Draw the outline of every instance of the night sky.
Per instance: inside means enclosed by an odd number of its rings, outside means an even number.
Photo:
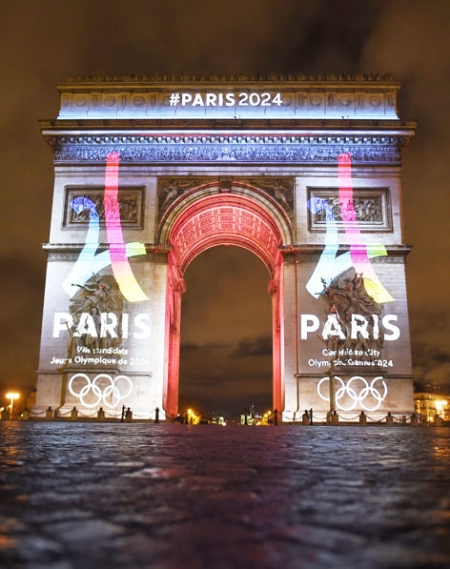
[[[399,110],[403,120],[418,120],[418,133],[405,153],[403,171],[404,243],[414,246],[406,264],[415,379],[435,384],[450,382],[450,304],[449,300],[450,212],[450,2],[446,0],[208,0],[135,0],[119,1],[53,0],[1,1],[0,38],[1,50],[1,169],[2,175],[0,265],[2,286],[0,396],[10,387],[30,391],[36,380],[44,290],[46,255],[40,245],[48,241],[53,181],[52,154],[40,134],[37,120],[57,117],[60,101],[55,87],[67,76],[114,75],[189,74],[390,73],[403,84]],[[243,249],[221,247],[205,252],[192,263],[185,274],[188,288],[183,307],[181,378],[181,406],[191,404],[218,413],[240,409],[243,405],[270,406],[271,348],[271,305],[267,290],[268,273],[260,260]]]

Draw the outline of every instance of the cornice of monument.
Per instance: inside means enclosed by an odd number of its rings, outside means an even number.
[[[293,261],[298,257],[302,257],[304,260],[308,259],[313,261],[322,254],[326,246],[323,244],[294,243],[288,246],[284,246],[280,247],[280,251],[283,255],[286,262]],[[405,264],[406,258],[412,250],[412,246],[403,244],[384,244],[387,252],[387,256],[380,257],[375,257],[370,261],[376,264]],[[350,251],[350,246],[345,244],[340,244],[339,251],[343,253]],[[365,245],[360,246],[361,251],[365,251]],[[357,247],[353,250],[357,251]]]
[[[120,132],[142,130],[160,130],[164,129],[171,130],[181,129],[184,131],[204,129],[210,130],[217,129],[229,129],[236,130],[240,129],[281,130],[320,130],[324,131],[329,130],[334,132],[338,130],[347,131],[355,130],[374,131],[387,130],[391,131],[400,129],[411,131],[411,136],[417,126],[416,122],[412,121],[372,119],[350,119],[346,118],[334,119],[330,118],[316,119],[291,119],[269,118],[261,119],[257,118],[209,119],[188,118],[178,119],[162,118],[158,119],[144,118],[137,119],[123,118],[111,118],[105,119],[95,118],[59,119],[46,119],[38,121],[42,131],[72,131],[76,130],[91,131],[105,131],[116,130]]]
[[[379,74],[375,73],[369,74],[358,73],[354,74],[278,74],[271,73],[267,74],[238,74],[234,75],[226,74],[197,75],[191,74],[180,74],[174,75],[154,74],[141,76],[137,75],[107,76],[96,75],[78,76],[67,75],[61,88],[65,88],[69,84],[73,85],[94,83],[119,84],[156,83],[212,83],[237,82],[241,83],[250,82],[296,82],[325,83],[336,82],[342,83],[353,82],[401,84],[394,81],[392,74]]]

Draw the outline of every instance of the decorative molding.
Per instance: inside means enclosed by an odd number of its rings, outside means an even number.
[[[42,246],[47,253],[49,262],[56,262],[60,261],[65,262],[75,262],[86,244],[84,243],[47,243]],[[172,248],[168,245],[162,245],[158,243],[144,243],[148,255],[131,258],[130,262],[134,264],[144,263],[150,261],[158,263],[165,263]],[[95,252],[100,253],[109,250],[110,245],[106,243],[100,243]]]
[[[276,163],[327,164],[336,165],[339,154],[347,153],[351,154],[353,164],[400,164],[401,152],[407,141],[407,137],[385,136],[269,136],[225,136],[208,134],[196,136],[181,136],[178,134],[161,136],[74,136],[50,137],[49,141],[55,149],[54,159],[55,163],[104,163],[111,152],[120,152],[121,163],[220,163],[241,162],[257,164],[262,163]]]
[[[295,262],[306,263],[317,263],[318,259],[323,252],[326,246],[325,244],[300,244],[296,243],[288,246],[280,247],[280,251],[283,255],[285,262],[290,264]],[[407,245],[395,245],[383,244],[387,252],[387,256],[375,257],[370,260],[372,264],[405,264],[407,255],[411,252],[412,247]],[[346,244],[339,244],[339,254],[350,251],[350,246]],[[360,245],[361,249],[365,250],[366,245]]]
[[[370,119],[340,117],[336,118],[324,117],[316,119],[310,117],[304,118],[257,118],[253,117],[237,118],[207,118],[203,117],[177,118],[160,116],[156,118],[147,117],[133,118],[119,115],[111,118],[103,117],[85,117],[38,120],[44,136],[48,138],[49,133],[59,132],[64,134],[71,133],[76,125],[77,134],[84,131],[89,133],[94,131],[103,133],[110,132],[109,136],[128,135],[136,132],[140,138],[144,130],[146,136],[156,130],[159,136],[162,128],[166,129],[163,136],[177,129],[181,130],[183,136],[188,135],[191,130],[199,131],[231,129],[243,134],[240,136],[248,136],[248,130],[253,136],[256,130],[261,131],[263,136],[272,131],[284,131],[288,136],[293,131],[297,136],[300,129],[303,136],[315,131],[323,136],[335,136],[336,131],[346,130],[345,137],[352,136],[358,132],[360,136],[373,135],[375,131],[380,134],[397,136],[409,132],[412,138],[417,122],[369,118]]]
[[[279,82],[294,81],[322,82],[320,81],[333,82],[337,81],[346,83],[358,81],[367,82],[392,82],[393,78],[392,74],[364,74],[360,73],[356,74],[307,74],[301,73],[288,75],[280,74],[255,74],[221,75],[217,74],[207,75],[192,75],[188,74],[174,75],[168,75],[156,74],[140,76],[139,75],[105,76],[98,75],[80,76],[67,75],[64,80],[66,84],[71,83],[135,83],[158,82],[202,82],[257,81],[275,81]]]
[[[105,194],[103,186],[66,186],[65,193],[63,227],[72,229],[80,228],[85,229],[89,222],[89,210],[85,209],[78,214],[70,205],[73,199],[81,197],[86,197],[94,203],[99,217],[100,224],[105,224],[104,201]],[[144,202],[145,188],[142,186],[137,187],[133,186],[120,186],[118,196],[118,201],[120,212],[120,217],[122,226],[128,228],[143,229],[144,221]]]
[[[333,213],[336,229],[340,232],[344,232],[347,225],[356,225],[361,232],[392,232],[392,214],[389,188],[353,188],[352,195],[353,207],[356,218],[354,222],[348,221],[344,222],[342,218],[342,208],[346,206],[339,200],[339,188],[319,188],[307,187],[307,201],[316,199],[328,202],[330,208]],[[326,232],[327,228],[326,212],[325,208],[314,214],[308,207],[308,230],[316,232]]]

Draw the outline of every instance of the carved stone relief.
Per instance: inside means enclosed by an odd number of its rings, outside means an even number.
[[[66,187],[64,218],[64,227],[71,227],[84,226],[89,224],[89,209],[84,209],[78,213],[70,205],[75,198],[85,197],[95,204],[100,223],[105,223],[105,205],[104,201],[105,197],[104,187]],[[144,202],[144,188],[140,187],[120,187],[118,196],[119,212],[122,226],[143,229]]]
[[[162,214],[167,208],[173,202],[181,195],[190,190],[210,182],[216,181],[210,178],[200,178],[186,177],[159,178],[158,183],[158,218],[160,219]]]
[[[317,208],[320,210],[313,213],[308,208],[308,225],[310,230],[317,231],[327,231],[327,216],[332,215],[338,230],[345,231],[344,220],[349,218],[344,215],[349,206],[355,217],[353,221],[357,223],[360,230],[375,231],[392,231],[392,215],[389,189],[385,188],[354,188],[352,192],[352,204],[348,205],[349,198],[341,199],[339,195],[339,189],[333,188],[308,188],[307,195],[307,200],[326,200],[328,208]],[[346,220],[345,224],[352,223]]]
[[[222,193],[233,191],[233,183],[240,184],[248,184],[269,195],[284,209],[288,217],[292,220],[294,213],[294,182],[293,178],[258,177],[256,178],[222,178],[218,179],[212,178],[172,177],[170,178],[160,178],[158,182],[158,218],[161,219],[162,215],[169,205],[175,201],[180,196],[188,191],[203,185],[209,184],[213,186],[217,185]]]
[[[363,275],[356,273],[355,269],[351,268],[333,279],[329,285],[324,287],[323,297],[327,303],[326,320],[331,326],[331,331],[324,340],[329,352],[337,354],[344,366],[348,360],[357,356],[360,361],[373,361],[380,358],[384,343],[384,332],[381,322],[383,311],[383,306],[375,301],[367,292],[364,285]]]
[[[98,350],[121,346],[121,335],[123,307],[123,297],[112,274],[94,274],[84,285],[72,283],[79,287],[79,291],[70,299],[69,311],[73,319],[73,326],[70,332],[69,357],[73,357],[80,349],[85,348],[91,353],[99,353]]]
[[[294,214],[294,180],[291,178],[281,178],[259,177],[249,179],[249,183],[254,186],[261,189],[272,196],[286,212],[292,221]]]

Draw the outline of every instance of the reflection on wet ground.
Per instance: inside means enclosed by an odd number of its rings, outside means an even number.
[[[4,422],[0,424],[0,566],[59,569],[101,567],[149,567],[159,569],[278,567],[339,568],[450,567],[450,428],[316,426],[237,427],[105,423]]]

